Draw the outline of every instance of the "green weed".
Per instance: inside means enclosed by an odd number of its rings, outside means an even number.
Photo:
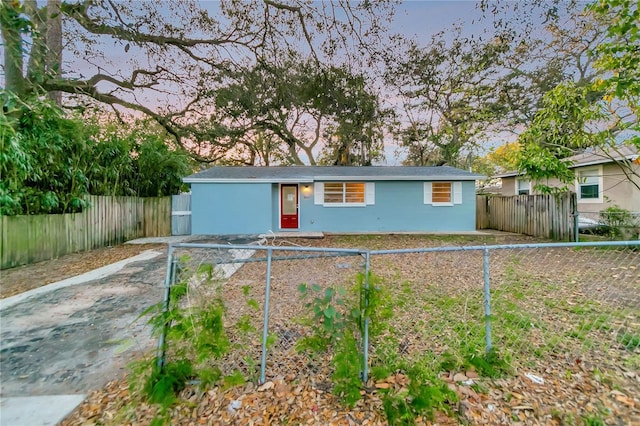
[[[336,343],[335,353],[333,359],[334,370],[332,377],[334,384],[333,392],[338,395],[346,406],[351,407],[361,398],[360,390],[362,386],[362,382],[360,374],[362,361],[356,340],[351,333],[347,333]]]
[[[605,423],[601,416],[597,414],[593,415],[590,415],[582,416],[581,420],[585,426],[605,426]]]
[[[482,351],[470,347],[462,348],[462,353],[454,354],[450,352],[445,352],[441,357],[440,368],[445,371],[456,371],[472,369],[476,371],[480,376],[484,377],[495,378],[502,377],[511,373],[511,369],[508,362],[495,350],[487,352]]]
[[[177,393],[181,391],[189,379],[193,378],[194,374],[193,366],[189,360],[185,359],[178,360],[166,363],[163,368],[154,366],[152,371],[144,386],[144,390],[150,402],[159,404],[165,408],[171,405],[175,402]]]
[[[223,389],[227,389],[245,384],[246,383],[246,379],[243,375],[239,370],[236,370],[231,374],[223,377]]]
[[[210,362],[223,356],[230,350],[231,345],[224,327],[225,308],[221,298],[214,296],[203,306],[181,307],[181,300],[188,295],[189,288],[186,280],[173,285],[170,290],[170,297],[167,305],[160,303],[145,310],[142,315],[150,315],[149,323],[152,327],[153,335],[164,336],[165,349],[171,347],[173,359],[159,368],[156,360],[131,365],[131,387],[138,387],[148,398],[150,402],[159,404],[165,409],[176,401],[176,396],[189,380],[198,379],[203,387],[212,384],[221,378],[222,372]],[[200,264],[197,272],[210,282],[214,277],[214,267],[210,264]],[[248,317],[241,317],[237,325],[240,332],[250,333],[253,329]],[[180,267],[182,275],[187,271],[187,267]],[[182,261],[186,262],[188,257],[183,256]],[[139,387],[141,381],[145,385]]]
[[[438,378],[431,368],[431,360],[425,359],[410,365],[405,365],[407,375],[410,379],[406,389],[384,391],[382,399],[385,413],[389,424],[408,425],[415,424],[415,419],[419,416],[423,416],[429,419],[433,419],[436,411],[441,411],[451,413],[451,407],[457,400],[457,395],[449,388],[445,382]]]
[[[627,350],[632,351],[640,347],[640,334],[636,334],[624,331],[620,333],[616,336],[616,340],[626,348]]]

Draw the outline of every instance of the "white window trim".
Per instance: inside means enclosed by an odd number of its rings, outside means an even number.
[[[515,195],[522,195],[520,194],[519,193],[519,187],[518,183],[521,182],[528,182],[529,186],[529,194],[525,194],[527,195],[531,195],[532,193],[532,183],[531,181],[524,178],[520,178],[516,177],[515,186]]]
[[[423,203],[426,205],[431,205],[435,207],[448,207],[453,206],[458,204],[462,204],[462,182],[458,181],[451,181],[451,192],[452,202],[432,202],[432,182],[423,182]]]
[[[593,203],[603,203],[604,201],[603,171],[602,165],[596,165],[598,166],[582,168],[576,171],[575,189],[577,197],[577,202],[582,204]],[[598,176],[598,198],[581,198],[580,182],[581,178],[580,177],[582,172],[591,171],[596,169]]]
[[[314,205],[321,205],[324,207],[364,207],[375,204],[375,182],[364,182],[365,186],[365,203],[324,203],[324,182],[314,182]],[[349,183],[352,181],[343,181],[342,183]],[[359,184],[363,182],[355,182]]]

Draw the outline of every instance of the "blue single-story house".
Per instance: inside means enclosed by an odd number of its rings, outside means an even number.
[[[286,231],[354,232],[450,232],[475,230],[475,181],[483,176],[448,166],[429,167],[381,166],[364,167],[326,166],[250,167],[234,167],[216,166],[184,178],[191,185],[192,199],[192,234],[216,235],[233,234],[255,234]]]

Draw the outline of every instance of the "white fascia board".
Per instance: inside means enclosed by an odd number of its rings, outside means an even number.
[[[474,181],[484,179],[486,179],[486,176],[455,176],[450,176],[326,176],[328,177],[320,176],[313,177],[315,181],[342,181],[340,182],[349,181],[368,181],[372,182],[379,181]]]
[[[205,178],[183,178],[183,183],[303,183],[312,183],[315,181],[330,181],[347,182],[352,181],[363,182],[367,181],[371,182],[380,181],[473,181],[486,179],[486,176],[455,176],[450,176],[327,176],[291,178],[237,179]]]
[[[493,178],[506,178],[510,177],[523,176],[524,174],[525,173],[513,172],[507,172],[509,173],[505,173],[494,175]]]
[[[583,163],[575,163],[568,167],[573,168],[584,167],[608,163],[613,163],[626,160],[633,161],[638,157],[636,154],[631,154],[624,157],[616,159],[604,158]]]
[[[314,180],[311,178],[269,178],[252,179],[248,178],[244,179],[231,179],[209,178],[183,178],[183,183],[304,183],[313,183]]]

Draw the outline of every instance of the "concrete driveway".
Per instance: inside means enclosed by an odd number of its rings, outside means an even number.
[[[41,292],[7,307],[6,299],[2,302],[0,313],[1,328],[0,335],[0,376],[2,383],[2,396],[45,395],[65,393],[81,393],[101,386],[114,377],[114,372],[124,367],[131,356],[151,348],[150,331],[144,320],[137,318],[145,308],[161,301],[166,257],[159,252],[147,252],[124,266],[118,272],[102,278],[92,279],[96,272],[85,276],[86,282]]]
[[[154,349],[156,342],[145,319],[138,316],[148,307],[162,301],[167,251],[147,251],[137,256],[73,278],[39,288],[19,295],[0,300],[0,426],[54,425],[84,399],[88,391],[103,387],[107,382],[121,377],[130,361]],[[249,240],[239,239],[225,242],[247,244]]]
[[[89,390],[99,388],[122,374],[128,362],[154,346],[146,320],[138,317],[145,308],[161,301],[166,259],[164,254],[154,251],[147,251],[138,256],[75,278],[50,285],[0,301],[0,425],[15,425],[55,424],[60,418],[51,423],[47,421],[56,417],[52,412],[42,412],[46,417],[39,419],[31,417],[33,406],[55,406],[64,411],[62,417],[82,400]]]

